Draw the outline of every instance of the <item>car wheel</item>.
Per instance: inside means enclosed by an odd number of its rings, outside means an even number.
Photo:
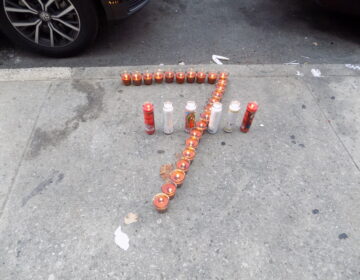
[[[99,20],[94,3],[90,0],[0,0],[0,25],[4,32],[14,43],[18,44],[27,49],[30,49],[45,55],[59,57],[63,57],[75,55],[89,45],[96,37],[99,25]]]

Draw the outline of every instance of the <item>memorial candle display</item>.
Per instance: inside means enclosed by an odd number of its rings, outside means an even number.
[[[197,80],[197,83],[204,83],[206,78],[206,74],[204,73],[205,72],[199,71],[196,76]]]
[[[122,81],[125,86],[130,86],[131,84],[131,74],[125,71],[125,72],[122,73],[121,76]]]
[[[217,133],[220,123],[221,119],[222,109],[222,104],[218,102],[215,102],[213,105],[213,109],[212,109],[209,123],[208,128],[208,132],[212,134],[213,134]]]
[[[165,82],[168,83],[173,83],[174,81],[175,73],[172,71],[166,71],[165,74]]]
[[[183,158],[191,162],[194,160],[196,154],[195,149],[191,148],[185,148],[182,153]]]
[[[188,101],[185,108],[185,132],[189,133],[190,129],[194,128],[195,126],[196,119],[195,114],[197,106],[196,105],[195,101]]]
[[[196,149],[198,146],[199,142],[196,138],[190,137],[188,139],[187,137],[185,144],[186,142],[186,147],[189,148],[189,147],[192,148]]]
[[[204,131],[207,129],[208,125],[205,121],[201,120],[202,121],[198,121],[196,124],[196,127],[201,130]]]
[[[221,72],[219,75],[219,80],[227,80],[227,79],[229,75],[229,73],[227,72]]]
[[[240,102],[238,101],[232,101],[229,106],[227,120],[226,126],[224,127],[224,131],[228,133],[231,133],[236,122],[240,111]]]
[[[216,97],[217,98],[222,99],[223,95],[223,92],[219,91],[215,91],[212,93],[212,97]]]
[[[173,199],[176,193],[176,189],[177,189],[176,185],[172,183],[164,183],[166,184],[162,185],[161,189],[162,193],[166,194],[170,199]]]
[[[170,179],[177,187],[181,187],[185,179],[186,175],[184,171],[179,169],[174,169],[170,174]]]
[[[208,75],[208,83],[211,84],[215,84],[215,83],[217,79],[217,73],[213,72],[209,72]]]
[[[176,162],[176,168],[181,170],[185,172],[186,173],[187,173],[190,167],[190,162],[188,160],[184,159],[181,159]]]
[[[203,131],[199,130],[201,129],[194,128],[192,129],[191,129],[189,134],[191,135],[189,136],[196,138],[199,142],[203,134]]]
[[[252,102],[248,103],[247,107],[240,129],[242,132],[247,133],[249,130],[251,126],[253,120],[258,109],[258,104],[255,102]]]
[[[153,74],[148,72],[145,72],[143,76],[144,84],[147,85],[152,85],[153,79]]]
[[[136,72],[132,74],[132,80],[134,85],[136,86],[140,86],[142,83],[142,74],[138,72]]]
[[[192,69],[190,70],[186,73],[187,84],[188,83],[194,83],[195,81],[196,75],[196,71],[195,73]]]
[[[201,120],[206,122],[207,123],[208,123],[210,119],[211,111],[208,110],[204,111],[202,114],[201,112],[200,118]]]
[[[150,135],[154,134],[155,130],[154,110],[154,105],[150,102],[145,102],[143,105],[144,122],[145,126],[145,132],[149,135]]]
[[[170,198],[169,197],[169,196],[164,193],[159,193],[153,197],[153,204],[156,209],[159,213],[162,213],[166,211],[168,207]]]

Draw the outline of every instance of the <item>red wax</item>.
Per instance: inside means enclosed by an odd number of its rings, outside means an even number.
[[[229,74],[228,72],[221,72],[219,75],[219,80],[226,80],[228,78]]]
[[[153,204],[157,211],[158,211],[161,213],[166,211],[168,207],[170,198],[169,197],[169,196],[163,193],[158,193],[160,194],[155,195],[153,199]]]
[[[160,84],[161,83],[162,83],[164,79],[164,75],[162,71],[158,70],[154,75],[155,82]]]
[[[145,102],[143,105],[144,120],[145,128],[145,132],[150,135],[154,134],[155,130],[154,111],[154,106],[153,104],[149,102]]]
[[[206,122],[207,123],[208,123],[210,119],[211,111],[203,111],[205,112],[201,113],[200,118],[201,120]]]
[[[166,184],[162,185],[161,190],[164,194],[169,195],[167,196],[171,199],[173,199],[176,193],[176,189],[177,189],[176,185],[172,183],[164,183]]]
[[[219,80],[216,85],[216,87],[224,86],[222,87],[226,88],[227,84],[227,80]]]
[[[130,74],[126,72],[124,72],[123,74],[122,72],[121,78],[124,85],[127,86],[131,85],[131,74]]]
[[[203,131],[206,130],[208,125],[205,121],[201,120],[200,122],[199,120],[196,124],[196,127],[201,130]]]
[[[209,72],[208,75],[208,83],[211,84],[215,84],[215,83],[217,79],[217,73],[213,72]]]
[[[165,79],[166,83],[170,83],[174,82],[174,76],[175,76],[174,72],[170,71],[166,71],[168,72],[165,72]]]
[[[151,73],[146,72],[143,76],[144,84],[147,85],[151,85],[153,81],[153,74]]]
[[[186,147],[190,147],[196,149],[198,147],[199,141],[196,139],[192,137],[190,137],[186,139]]]
[[[139,86],[142,84],[142,74],[138,72],[136,72],[132,74],[132,80],[134,85]]]
[[[176,82],[179,84],[183,84],[185,80],[185,73],[183,72],[177,72],[176,75]]]
[[[190,83],[194,83],[195,81],[196,76],[196,72],[195,72],[191,70],[186,73],[187,82]]]
[[[247,107],[240,129],[242,132],[247,133],[249,130],[251,126],[253,120],[258,109],[258,104],[255,102],[252,102],[248,103]]]
[[[189,161],[185,159],[181,159],[179,160],[178,160],[176,164],[176,168],[181,170],[185,172],[185,173],[188,172],[188,171],[190,167],[190,161]]]
[[[185,148],[182,153],[183,158],[190,161],[191,163],[195,157],[196,154],[195,149],[191,148]]]
[[[203,132],[203,131],[199,129],[195,128],[193,128],[192,130],[191,128],[189,135],[190,133],[190,136],[195,138],[199,140],[199,142],[202,136]]]
[[[197,83],[204,83],[206,78],[206,74],[205,73],[200,71],[199,73],[198,71],[196,78],[197,76]]]
[[[174,169],[170,174],[170,178],[173,183],[178,187],[180,187],[183,183],[185,179],[186,175],[184,171],[179,169]]]

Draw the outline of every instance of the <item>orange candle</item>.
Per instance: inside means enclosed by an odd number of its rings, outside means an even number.
[[[229,73],[227,72],[221,72],[219,75],[219,80],[227,80],[227,79],[229,75]]]
[[[186,176],[185,172],[179,169],[174,169],[170,174],[170,178],[173,184],[174,183],[178,188],[179,186],[180,188],[184,181]]]
[[[211,112],[212,111],[206,110],[208,111],[203,111],[205,112],[201,113],[200,118],[201,120],[207,122],[205,123],[209,123]]]
[[[220,100],[223,96],[223,92],[219,91],[215,91],[212,93],[212,97],[220,98]]]
[[[217,97],[211,97],[210,99],[209,97],[208,104],[212,104],[216,102],[220,102],[221,100],[221,98]]]
[[[196,124],[196,127],[201,130],[204,131],[206,130],[208,125],[205,121],[201,120],[202,121],[198,121]]]
[[[169,200],[170,200],[169,196],[163,193],[159,193],[153,197],[153,204],[157,211],[161,213],[165,212],[167,209],[169,204]]]
[[[131,74],[125,71],[125,72],[122,73],[121,76],[122,81],[125,86],[130,86],[131,84]]]
[[[199,142],[196,138],[190,137],[186,139],[186,147],[190,147],[196,149],[198,146]]]
[[[195,73],[192,69],[186,73],[187,82],[190,83],[194,83],[195,81],[196,75],[196,71]]]
[[[183,158],[189,161],[190,162],[192,162],[194,159],[196,154],[195,149],[191,148],[185,148],[182,153]]]
[[[168,71],[166,72],[165,73],[165,79],[166,83],[170,83],[174,82],[174,79],[175,75],[173,71]]]
[[[197,78],[197,83],[204,83],[206,78],[206,74],[204,72],[200,71],[199,71],[196,76]]]
[[[227,84],[227,80],[219,80],[216,85],[216,87],[224,86],[222,87],[226,88]]]
[[[155,73],[154,77],[155,81],[155,82],[159,84],[163,82],[164,78],[164,76],[163,71],[159,70]]]
[[[185,80],[185,73],[183,72],[177,72],[176,75],[176,82],[179,84],[183,84]]]
[[[143,76],[144,84],[147,85],[151,85],[153,81],[153,74],[148,72],[146,72]]]
[[[215,83],[217,79],[217,73],[215,72],[209,72],[208,75],[208,83],[211,84],[215,84]]]
[[[166,183],[162,185],[161,190],[161,191],[165,194],[171,199],[173,199],[176,193],[177,188],[175,184],[168,182],[170,183]]]
[[[190,131],[190,136],[196,138],[199,142],[203,134],[203,131],[196,128],[192,128]]]
[[[186,173],[187,173],[190,167],[190,162],[188,160],[184,159],[181,159],[176,162],[176,168],[181,170],[185,172]]]
[[[142,74],[138,72],[136,72],[132,74],[132,80],[134,85],[139,86],[142,84]]]
[[[207,111],[211,112],[212,110],[212,104],[206,104],[204,107],[204,111]]]

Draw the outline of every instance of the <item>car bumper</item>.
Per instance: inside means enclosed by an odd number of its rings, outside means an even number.
[[[135,13],[144,7],[150,0],[102,0],[102,3],[104,7],[108,20],[117,20],[125,18]]]

